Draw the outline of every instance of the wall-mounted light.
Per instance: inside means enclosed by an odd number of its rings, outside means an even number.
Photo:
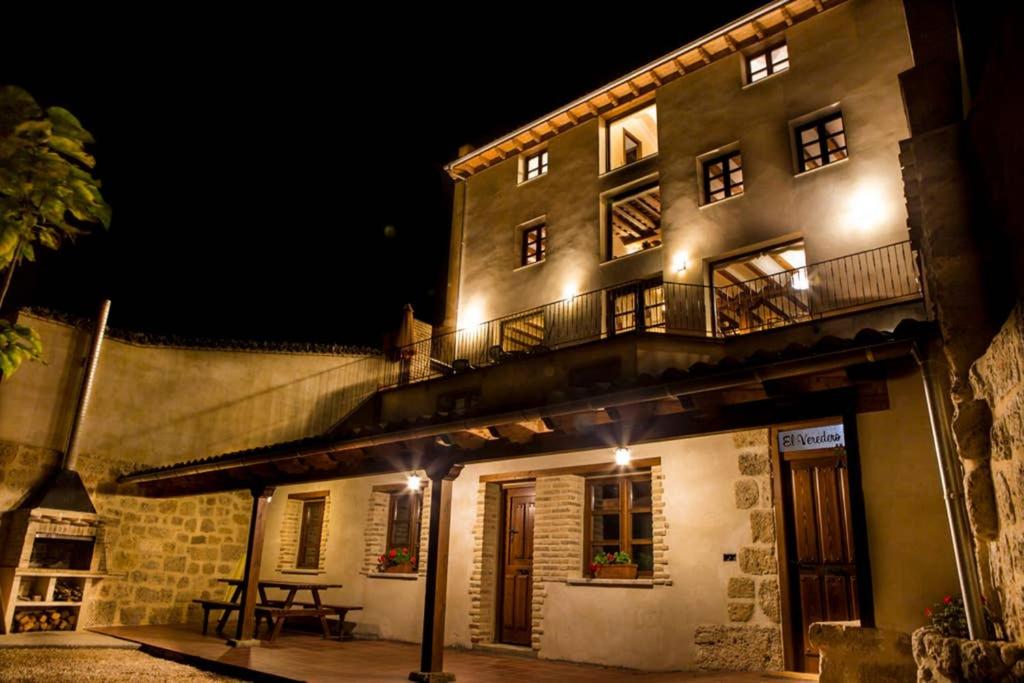
[[[686,271],[689,265],[687,256],[684,254],[677,254],[674,258],[672,264],[672,270],[677,274],[681,274]]]
[[[421,477],[416,474],[410,474],[407,478],[407,488],[410,490],[419,490],[421,483]]]
[[[574,283],[569,283],[564,286],[562,293],[562,299],[567,302],[572,301],[579,294],[579,290],[578,286]]]
[[[845,222],[848,229],[860,231],[871,231],[877,229],[890,218],[892,202],[883,188],[879,183],[864,182],[849,193],[845,208]]]
[[[631,450],[627,447],[617,447],[614,453],[616,466],[626,466],[630,464],[631,460]]]
[[[459,331],[471,331],[476,329],[482,325],[484,321],[482,307],[479,302],[473,302],[466,307],[461,313],[459,317]]]
[[[810,286],[809,279],[805,269],[801,268],[794,272],[791,278],[791,285],[794,290],[807,290]]]

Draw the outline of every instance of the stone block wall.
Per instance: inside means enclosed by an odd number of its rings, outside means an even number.
[[[538,477],[536,481],[536,503],[534,527],[532,616],[533,620],[532,647],[536,650],[541,649],[544,631],[543,618],[543,609],[549,582],[565,581],[568,577],[582,577],[583,549],[583,512],[585,489],[585,478],[575,475]]]
[[[717,624],[701,626],[695,632],[698,667],[712,670],[782,670],[783,664],[778,556],[776,538],[773,482],[767,429],[733,433],[733,439],[739,476],[734,483],[733,491],[735,508],[749,512],[750,543],[738,548],[739,575],[730,577],[726,587],[728,625]]]
[[[984,455],[977,467],[969,468],[966,490],[969,511],[975,511],[971,517],[988,519],[986,535],[979,535],[978,542],[987,545],[992,578],[996,586],[1008,637],[1017,641],[1024,641],[1024,304],[1019,303],[984,355],[973,366],[970,375],[977,402],[961,409],[982,417],[970,420],[991,428],[972,432],[968,444],[960,429],[957,434],[959,450]],[[971,473],[986,480],[986,486],[970,486]]]
[[[221,494],[153,500],[116,491],[115,480],[129,463],[82,453],[77,468],[103,522],[101,567],[115,575],[95,582],[88,607],[82,618],[82,625],[177,623],[198,619],[201,614],[190,601],[196,597],[223,597],[227,588],[216,579],[233,574],[245,553],[251,502],[248,494]],[[31,489],[43,483],[60,463],[60,454],[54,450],[0,442],[0,509],[14,508]]]
[[[476,514],[473,530],[473,564],[469,587],[470,599],[470,639],[472,644],[493,642],[496,610],[496,599],[500,536],[501,488],[497,483],[479,482],[477,493]]]

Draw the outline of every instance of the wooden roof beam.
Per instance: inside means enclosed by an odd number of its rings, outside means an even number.
[[[697,50],[701,58],[705,65],[710,64],[712,60],[712,56],[704,46],[698,46]]]
[[[649,73],[653,83],[659,88],[662,84],[662,79],[657,75],[656,71],[652,69]]]
[[[737,42],[728,34],[724,34],[723,37],[728,47],[730,52],[736,52],[738,48]]]
[[[569,120],[572,125],[578,125],[579,121],[579,117],[570,110],[566,110],[565,114]]]
[[[821,13],[824,9],[824,8],[821,0],[813,0],[813,2],[816,12]]]
[[[610,90],[605,93],[607,97],[610,101],[613,107],[619,106],[620,99]]]
[[[793,16],[786,7],[781,7],[780,11],[787,26],[792,26],[794,22]]]
[[[627,81],[627,85],[634,97],[640,97],[641,91],[637,85],[632,81]]]
[[[536,128],[531,128],[528,132],[535,142],[540,142],[544,140],[543,134],[537,132]]]
[[[763,39],[765,34],[763,29],[757,20],[752,20],[751,25],[756,35],[759,40]]]
[[[595,116],[600,116],[600,109],[593,101],[589,100],[586,103],[586,104],[591,113]]]
[[[687,68],[684,62],[678,57],[673,57],[672,63],[679,75],[685,75],[687,72]]]

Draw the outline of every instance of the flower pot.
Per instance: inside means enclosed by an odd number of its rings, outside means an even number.
[[[604,565],[598,564],[596,567],[595,578],[606,579],[627,579],[631,580],[637,578],[638,568],[638,564],[608,564]]]
[[[412,566],[412,562],[407,562],[389,566],[384,569],[384,573],[414,573],[415,571]]]

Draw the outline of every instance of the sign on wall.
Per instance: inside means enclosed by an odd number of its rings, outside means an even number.
[[[778,432],[778,444],[780,451],[786,452],[821,449],[839,447],[845,447],[845,441],[843,424],[834,424],[815,427],[782,431]]]

